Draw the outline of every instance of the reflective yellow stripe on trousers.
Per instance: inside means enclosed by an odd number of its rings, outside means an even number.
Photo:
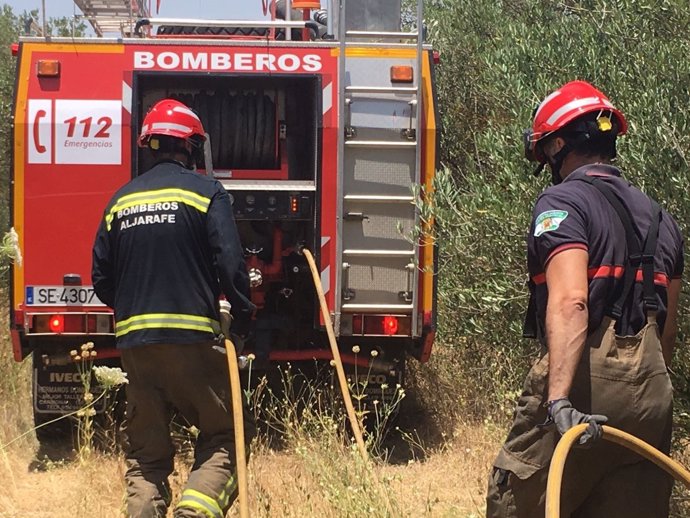
[[[210,518],[223,518],[223,511],[217,502],[210,497],[198,491],[191,489],[186,489],[183,492],[180,500],[176,507],[179,508],[190,508],[199,511]]]
[[[216,334],[220,333],[220,325],[218,321],[210,318],[195,315],[179,314],[156,313],[133,316],[125,320],[116,322],[115,329],[116,337],[120,337],[134,331],[145,329],[159,329],[163,328],[192,330]]]
[[[228,506],[230,502],[230,498],[234,492],[237,488],[237,482],[234,476],[231,476],[221,494],[219,495],[218,500],[220,507],[224,509]]]

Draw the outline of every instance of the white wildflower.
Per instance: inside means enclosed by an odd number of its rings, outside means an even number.
[[[352,347],[352,351],[354,354],[358,354],[360,352],[360,348],[359,345],[356,345]]]
[[[94,366],[93,370],[97,380],[104,390],[109,390],[120,385],[129,383],[126,373],[121,370],[123,369],[104,366]]]
[[[0,245],[0,257],[4,256],[14,263],[18,266],[22,266],[23,259],[19,243],[19,238],[14,228],[11,228],[4,236]]]

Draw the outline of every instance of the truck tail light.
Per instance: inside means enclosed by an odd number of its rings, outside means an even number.
[[[411,332],[411,320],[409,316],[383,315],[367,315],[357,314],[352,316],[352,335],[360,335],[409,336]]]
[[[51,332],[59,334],[64,332],[64,317],[61,315],[51,315],[49,323],[49,327]]]
[[[61,334],[65,333],[84,334],[108,334],[113,332],[113,324],[112,315],[107,313],[94,313],[88,314],[80,313],[52,314],[47,314],[33,315],[31,333],[48,333]]]
[[[398,333],[399,324],[398,317],[392,316],[385,316],[383,319],[383,326],[384,334],[389,335],[394,335]]]

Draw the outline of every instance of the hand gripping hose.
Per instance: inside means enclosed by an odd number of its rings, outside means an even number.
[[[312,273],[314,283],[318,296],[323,319],[325,324],[341,390],[346,408],[348,417],[357,443],[358,448],[364,462],[368,462],[368,455],[365,446],[361,429],[357,420],[354,409],[342,362],[336,340],[327,304],[325,298],[319,273],[312,254],[308,249],[303,248],[302,252],[306,258]]]
[[[546,518],[560,518],[560,494],[564,467],[569,452],[573,445],[577,441],[589,425],[585,423],[576,426],[567,431],[560,440],[555,450],[552,458],[548,476],[546,494]],[[686,487],[690,488],[690,472],[677,462],[643,441],[625,432],[609,426],[603,426],[603,439],[623,446],[637,453],[658,466],[679,481],[683,482]]]
[[[249,518],[248,503],[248,491],[246,457],[243,415],[243,406],[241,396],[241,390],[239,370],[236,354],[235,347],[231,340],[225,339],[225,345],[230,379],[231,399],[232,405],[235,440],[237,474],[238,484],[238,494],[240,513],[241,518]]]

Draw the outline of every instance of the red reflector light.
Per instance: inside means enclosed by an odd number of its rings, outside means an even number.
[[[73,333],[81,333],[86,331],[84,327],[85,320],[84,319],[84,315],[71,315],[69,314],[64,316],[64,332]]]
[[[11,52],[12,56],[17,56],[19,51],[19,44],[17,43],[12,43],[11,46]]]
[[[397,334],[398,330],[398,318],[393,316],[386,316],[383,320],[383,326],[385,335],[393,335]]]
[[[51,332],[56,333],[60,333],[64,332],[64,317],[61,315],[53,315],[50,319],[49,327]]]
[[[355,334],[363,334],[363,315],[354,315],[352,319],[352,333]]]

